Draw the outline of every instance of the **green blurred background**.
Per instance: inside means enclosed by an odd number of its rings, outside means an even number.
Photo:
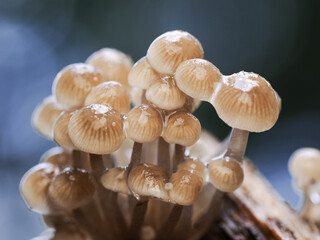
[[[226,75],[243,70],[256,72],[265,77],[282,97],[282,110],[278,123],[268,132],[250,135],[247,156],[251,158],[279,192],[293,207],[299,206],[299,197],[293,191],[287,168],[287,161],[291,153],[297,148],[307,146],[320,147],[320,125],[319,42],[319,1],[277,0],[238,0],[158,1],[146,0],[130,1],[38,0],[0,0],[0,103],[0,221],[1,239],[28,239],[40,233],[44,228],[38,215],[28,210],[19,194],[18,185],[23,173],[37,163],[42,153],[55,144],[37,135],[30,126],[30,118],[33,110],[40,101],[51,93],[51,84],[56,73],[67,64],[84,61],[92,52],[104,47],[117,48],[132,56],[134,62],[145,55],[149,44],[159,35],[169,30],[180,29],[190,32],[200,40],[205,52],[205,58],[211,61]],[[205,103],[195,112],[203,126],[222,140],[230,130],[217,116],[213,108]]]

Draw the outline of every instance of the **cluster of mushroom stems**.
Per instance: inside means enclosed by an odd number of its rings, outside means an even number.
[[[278,95],[264,78],[255,73],[241,72],[226,76],[222,75],[217,67],[205,59],[201,44],[195,37],[185,31],[171,31],[161,35],[152,42],[145,56],[133,65],[131,58],[116,49],[104,48],[94,53],[83,63],[72,64],[62,69],[54,79],[51,96],[47,98],[35,109],[32,119],[33,126],[42,135],[55,141],[59,146],[49,150],[44,154],[39,163],[25,174],[20,185],[21,194],[29,208],[41,214],[46,224],[54,230],[46,233],[49,239],[110,239],[198,239],[206,232],[216,212],[224,192],[232,192],[240,186],[244,177],[242,162],[245,152],[249,132],[261,132],[269,129],[276,123],[281,107],[281,101]],[[220,118],[233,129],[226,143],[211,147],[215,150],[202,149],[200,154],[193,150],[201,140],[201,126],[199,121],[192,113],[199,105],[202,100],[211,103]],[[208,202],[208,207],[199,213],[204,201]],[[204,157],[206,152],[215,152],[216,156]],[[214,194],[208,196],[205,192],[214,190]],[[131,100],[134,105],[130,110]]]

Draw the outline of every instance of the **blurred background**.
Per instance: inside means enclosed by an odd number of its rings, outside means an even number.
[[[144,56],[149,45],[157,36],[169,30],[180,29],[190,32],[200,40],[205,52],[205,58],[211,61],[226,75],[243,70],[256,72],[265,77],[272,85],[282,98],[282,111],[275,127],[268,132],[250,135],[247,154],[279,192],[281,196],[295,208],[299,207],[299,198],[291,186],[291,181],[287,168],[287,161],[290,155],[295,149],[307,146],[320,148],[320,118],[319,35],[319,1],[281,0],[240,1],[234,0],[220,1],[216,0],[180,1],[175,0],[159,1],[142,0],[134,1],[99,0],[95,1],[75,0],[0,0],[0,7],[0,134],[0,221],[1,239],[29,239],[39,234],[44,228],[38,215],[28,210],[20,196],[18,186],[23,173],[37,163],[42,153],[56,144],[41,137],[35,133],[30,124],[30,119],[33,109],[45,97],[51,94],[51,85],[56,73],[66,65],[76,62],[83,62],[93,52],[103,47],[117,48],[132,56],[134,62]],[[203,103],[196,113],[204,127],[222,140],[231,129],[218,119],[214,110],[209,104]]]

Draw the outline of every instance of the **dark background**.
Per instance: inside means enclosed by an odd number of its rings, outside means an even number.
[[[190,32],[200,40],[205,52],[205,58],[211,61],[226,75],[243,70],[256,72],[265,77],[281,96],[283,105],[278,123],[268,132],[250,135],[247,156],[254,161],[262,172],[285,199],[294,207],[299,207],[299,198],[292,189],[291,182],[287,169],[287,161],[291,153],[297,148],[307,146],[320,148],[320,134],[319,59],[320,55],[319,46],[319,1],[282,0],[246,1],[232,0],[164,1],[154,1],[148,0],[130,1],[38,0],[0,0],[0,103],[0,221],[1,239],[28,239],[40,233],[44,228],[38,215],[29,211],[19,195],[18,185],[23,173],[37,163],[42,153],[55,144],[37,135],[30,126],[30,118],[33,110],[40,101],[51,93],[51,84],[56,73],[67,64],[84,61],[92,52],[106,46],[120,49],[132,56],[134,62],[146,54],[146,50],[154,38],[168,30],[181,29]],[[225,137],[230,129],[217,117],[213,108],[205,102],[196,113],[204,128],[208,129],[221,139]]]

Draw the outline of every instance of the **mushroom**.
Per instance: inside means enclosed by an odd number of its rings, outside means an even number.
[[[205,167],[203,163],[201,161],[194,157],[188,156],[184,156],[184,160],[178,165],[178,169],[176,170],[180,171],[183,170],[192,171],[196,173],[202,177],[204,182],[205,180]]]
[[[68,167],[71,167],[72,165],[72,155],[70,151],[70,150],[57,146],[58,147],[54,147],[48,150],[41,156],[40,161],[41,162],[45,162],[50,163],[58,167],[61,171]]]
[[[127,184],[127,175],[126,168],[120,167],[115,167],[117,168],[112,168],[105,172],[101,177],[101,182],[103,186],[107,189],[111,190],[111,191],[123,193],[129,195],[131,194]]]

